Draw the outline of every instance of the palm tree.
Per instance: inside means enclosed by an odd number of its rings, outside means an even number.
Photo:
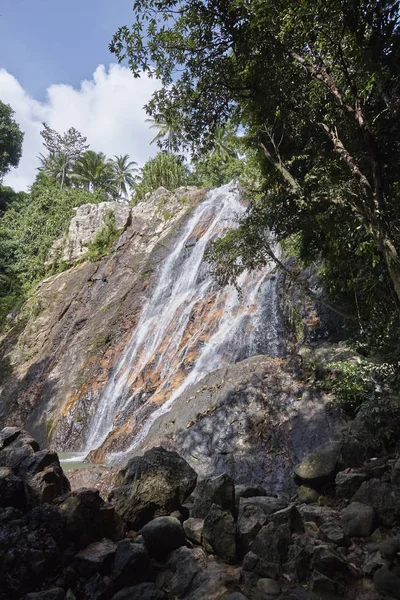
[[[74,170],[71,177],[82,187],[90,191],[102,190],[113,196],[116,194],[116,189],[114,171],[112,163],[106,160],[106,156],[102,153],[97,153],[90,150],[83,154],[75,163]]]
[[[156,135],[151,141],[150,143],[159,142],[162,146],[162,140],[166,139],[166,146],[169,153],[171,153],[176,146],[177,146],[178,128],[177,122],[163,117],[158,118],[160,119],[146,119],[147,124],[151,122],[150,129],[156,129],[159,131]]]
[[[39,159],[41,163],[39,170],[48,174],[55,182],[60,183],[60,188],[63,189],[64,185],[69,185],[69,178],[71,174],[73,163],[71,157],[63,152],[51,152],[47,157],[42,154],[39,155]]]
[[[128,194],[128,188],[132,188],[135,184],[136,178],[134,174],[138,172],[136,161],[129,161],[129,155],[121,155],[119,156],[114,156],[115,160],[111,160],[112,165],[114,172],[114,182],[119,197],[123,197],[127,198]]]
[[[221,159],[223,163],[232,158],[238,158],[238,153],[234,146],[235,140],[235,136],[232,129],[223,127],[221,126],[217,126],[214,133],[213,143],[213,147],[210,153],[211,156],[214,155]]]

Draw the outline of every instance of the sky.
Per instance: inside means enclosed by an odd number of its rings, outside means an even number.
[[[0,100],[11,105],[15,112],[15,118],[25,133],[22,159],[18,168],[11,171],[4,180],[4,184],[19,190],[25,190],[33,182],[39,162],[37,156],[45,151],[40,134],[43,121],[61,133],[73,126],[86,136],[92,150],[104,152],[108,157],[118,154],[127,154],[140,165],[157,152],[157,147],[149,144],[154,134],[145,121],[147,117],[143,108],[157,87],[157,82],[144,76],[135,80],[127,67],[116,63],[116,59],[108,50],[109,42],[120,25],[131,25],[133,0],[6,0],[0,0]]]

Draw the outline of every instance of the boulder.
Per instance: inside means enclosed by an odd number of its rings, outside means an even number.
[[[112,578],[118,587],[125,587],[132,585],[140,580],[146,572],[148,568],[149,560],[148,554],[144,546],[138,543],[133,543],[128,539],[124,539],[119,542],[117,546],[111,573]]]
[[[76,554],[74,558],[74,564],[78,572],[86,576],[91,575],[96,572],[103,574],[107,573],[110,569],[113,562],[116,551],[116,544],[112,541],[105,538],[102,540],[91,544]]]
[[[341,526],[346,534],[351,537],[367,537],[371,535],[374,525],[374,520],[375,510],[370,506],[357,502],[353,502],[341,511]]]
[[[379,545],[379,550],[380,554],[385,558],[389,560],[393,559],[400,551],[400,536],[395,536],[397,537],[392,537],[387,539]]]
[[[217,505],[224,510],[228,510],[235,513],[235,487],[232,478],[225,473],[220,476],[199,480],[194,493],[194,501],[190,511],[192,517],[203,519],[207,516],[213,504]]]
[[[318,572],[328,576],[339,573],[349,573],[349,568],[347,563],[343,557],[331,547],[327,545],[319,545],[314,548],[312,562],[314,569]]]
[[[336,598],[342,595],[342,591],[338,583],[326,575],[314,570],[312,575],[311,582],[311,588],[314,593],[318,594],[318,598],[321,598],[320,594],[324,597],[327,593],[329,598]]]
[[[144,539],[145,544],[150,556],[160,559],[165,559],[169,553],[185,544],[185,535],[182,525],[178,519],[168,516],[154,518],[142,528],[140,532]]]
[[[224,510],[219,506],[213,504],[204,521],[203,536],[203,544],[206,551],[213,553],[229,563],[234,563],[236,559],[236,529],[232,513],[228,510]]]
[[[341,446],[339,442],[328,442],[307,455],[302,460],[294,469],[295,476],[298,480],[318,485],[332,479],[335,473],[340,454]]]
[[[4,467],[0,467],[0,507],[4,508],[9,507],[13,507],[24,511],[28,502],[28,498],[27,498],[24,484],[21,478],[14,475],[11,469]]]
[[[183,524],[184,531],[186,536],[190,541],[200,545],[202,544],[202,537],[204,525],[204,519],[188,518]]]
[[[224,597],[222,600],[247,600],[249,599],[240,592],[234,592],[230,594],[225,596]]]
[[[92,542],[105,538],[117,541],[123,537],[124,528],[121,519],[116,513],[114,507],[103,500],[100,495],[98,490],[93,490],[82,488],[57,499],[56,504],[66,523],[67,535],[82,549]]]
[[[260,578],[257,583],[257,587],[260,592],[268,596],[278,596],[281,592],[281,587],[279,583],[273,579],[267,578]]]
[[[356,493],[352,498],[353,502],[359,502],[370,506],[375,509],[379,522],[386,527],[391,527],[400,523],[400,488],[390,483],[377,479],[372,479],[369,481],[364,482]]]
[[[309,504],[317,502],[320,495],[317,491],[312,488],[309,487],[304,485],[302,485],[297,488],[297,493],[298,499],[300,503]]]
[[[142,456],[132,458],[125,469],[119,473],[119,481],[123,484],[111,491],[109,499],[114,506],[118,514],[128,523],[129,527],[138,530],[155,517],[166,516],[176,510],[180,510],[182,504],[195,488],[197,477],[195,472],[184,459],[175,452],[170,452],[162,448],[152,448]]]
[[[341,498],[351,498],[357,491],[360,487],[362,483],[366,481],[369,477],[364,473],[355,471],[348,469],[348,470],[339,472],[336,476],[335,482],[336,490],[336,495]]]
[[[268,496],[268,494],[264,487],[257,485],[247,485],[244,484],[240,485],[235,485],[235,498],[237,505],[240,498],[248,498],[260,496]]]
[[[400,486],[400,459],[397,459],[393,467],[391,475],[391,482],[393,485]]]
[[[400,599],[400,577],[397,576],[391,571],[385,567],[383,567],[376,571],[374,575],[373,580],[375,587],[379,593],[389,597],[393,599]]]
[[[39,592],[29,593],[25,596],[25,600],[65,600],[65,591],[60,588],[53,588],[48,590]]]
[[[284,509],[282,509],[274,513],[270,517],[270,521],[278,525],[288,524],[290,529],[291,533],[304,533],[304,524],[301,516],[296,506],[293,504]]]
[[[312,522],[319,526],[326,522],[338,519],[338,512],[331,508],[326,506],[303,505],[299,509],[301,516],[305,522]]]
[[[379,551],[369,554],[362,566],[362,570],[364,574],[368,577],[372,577],[375,572],[382,567],[385,566],[385,562],[380,552]]]
[[[350,546],[351,541],[340,525],[334,522],[329,522],[321,525],[319,530],[318,537],[321,541],[333,544],[337,546],[344,547]]]
[[[126,588],[120,591],[112,597],[112,600],[166,600],[166,596],[163,592],[158,589],[154,583],[141,583],[141,584],[131,587]]]
[[[305,580],[308,574],[313,550],[312,544],[307,543],[306,539],[297,537],[289,547],[288,551],[287,562],[283,564],[283,570],[285,577],[289,579],[290,582],[301,582]]]
[[[281,567],[282,563],[287,562],[288,554],[288,549],[292,541],[289,524],[277,525],[271,522],[262,527],[253,542],[251,547],[252,553],[258,557],[263,561],[262,567],[265,573],[266,571],[265,567],[268,565],[268,569],[271,575],[264,575],[268,577],[276,578],[281,571]],[[258,570],[261,565],[257,565]],[[256,570],[254,568],[246,570]],[[246,560],[248,565],[249,559]]]
[[[237,526],[238,541],[240,553],[242,556],[248,552],[253,541],[260,530],[267,522],[267,516],[261,507],[251,504],[242,506],[238,517]]]
[[[256,507],[262,510],[266,516],[270,515],[274,513],[287,507],[289,502],[285,499],[280,497],[257,497],[245,498],[241,497],[239,501],[239,505],[238,514],[239,516],[247,507],[251,506]]]

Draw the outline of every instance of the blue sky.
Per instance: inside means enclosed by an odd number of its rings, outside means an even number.
[[[143,108],[159,84],[145,77],[134,79],[127,67],[117,65],[115,58],[108,50],[108,45],[119,26],[132,24],[132,0],[0,0],[0,100],[11,105],[15,112],[15,117],[25,135],[22,159],[19,166],[6,177],[4,183],[18,189],[27,189],[36,177],[39,153],[44,151],[40,134],[43,121],[61,133],[74,126],[86,136],[93,150],[104,152],[108,156],[126,153],[140,165],[156,153],[157,148],[149,142],[155,136],[145,121],[147,116]]]
[[[115,60],[107,46],[118,27],[125,24],[131,24],[133,15],[132,8],[133,0],[0,0],[0,65],[15,76],[24,88],[38,99],[43,99],[48,85],[56,83],[64,83],[77,86],[81,80],[90,76],[99,64],[107,65]]]

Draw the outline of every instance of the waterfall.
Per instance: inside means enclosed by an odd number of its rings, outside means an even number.
[[[276,355],[278,351],[277,318],[274,281],[270,280],[268,267],[257,272],[241,274],[238,282],[241,295],[233,285],[221,290],[217,287],[204,260],[204,253],[211,242],[236,225],[238,219],[245,211],[237,185],[229,184],[208,193],[205,199],[195,209],[180,233],[173,250],[161,265],[152,294],[144,306],[129,342],[115,366],[99,400],[97,410],[89,424],[89,431],[86,447],[87,452],[101,446],[113,430],[133,417],[140,427],[124,452],[111,454],[108,458],[112,463],[119,460],[139,443],[156,417],[168,410],[176,398],[187,388],[198,381],[209,372],[260,352]]]

